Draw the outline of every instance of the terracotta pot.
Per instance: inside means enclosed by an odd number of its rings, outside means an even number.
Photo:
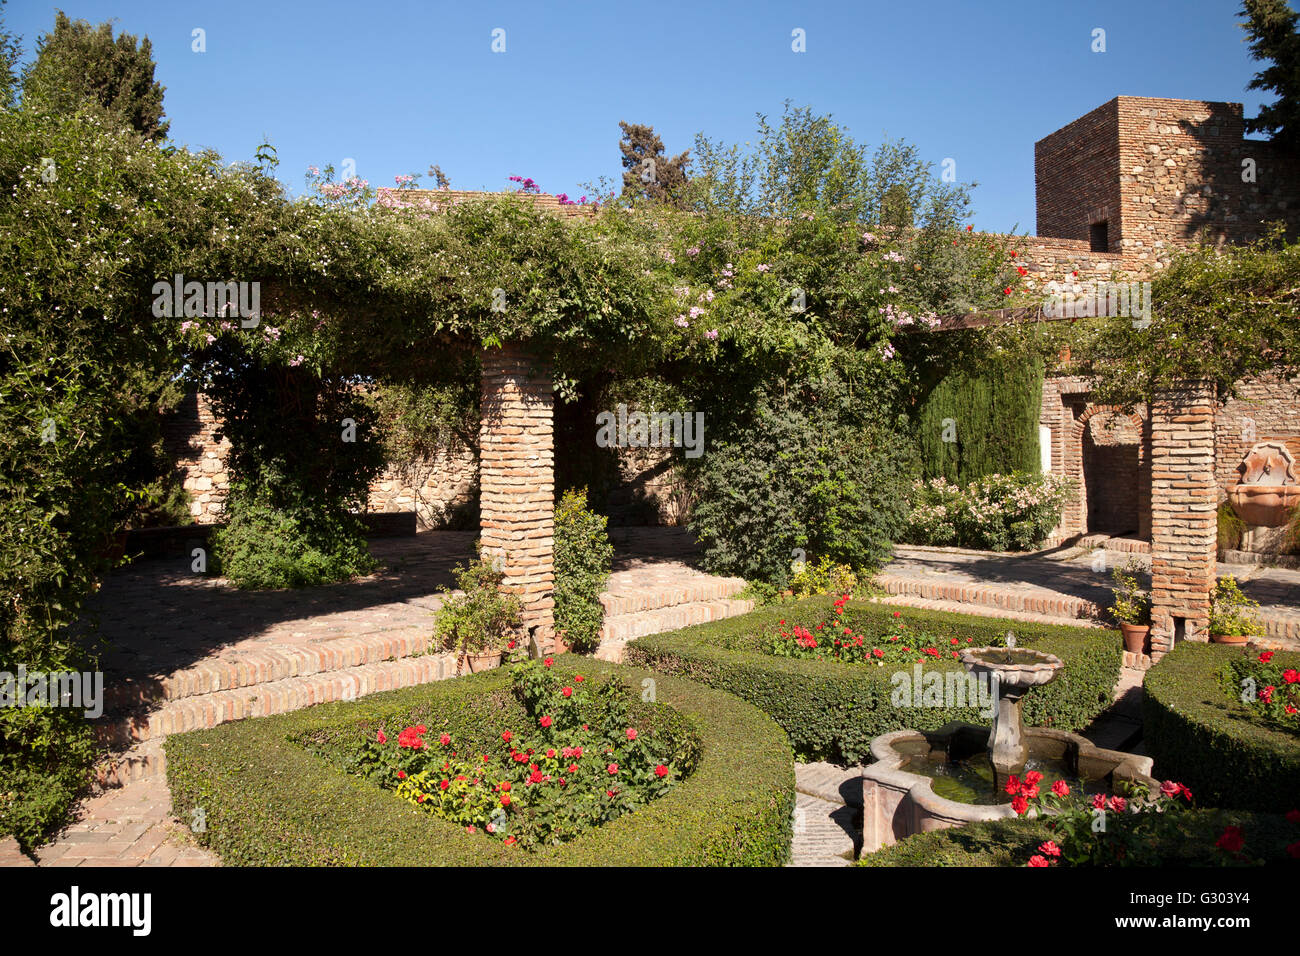
[[[503,652],[499,650],[474,652],[466,652],[462,654],[461,661],[469,663],[468,669],[470,673],[476,673],[499,665],[502,659]]]
[[[1150,630],[1150,625],[1140,625],[1125,623],[1120,623],[1119,627],[1123,637],[1123,641],[1126,651],[1136,654],[1141,654],[1145,652],[1146,640]]]
[[[1238,484],[1229,489],[1228,498],[1234,510],[1244,523],[1251,526],[1278,527],[1286,524],[1295,508],[1300,504],[1300,485],[1260,485]]]
[[[1211,634],[1210,639],[1212,643],[1238,646],[1244,645],[1248,642],[1249,638],[1243,635],[1233,635]]]

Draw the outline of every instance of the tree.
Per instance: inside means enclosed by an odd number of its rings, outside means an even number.
[[[0,0],[0,108],[8,109],[13,105],[17,87],[17,65],[21,52],[19,38],[5,30],[3,12],[5,0]]]
[[[105,22],[94,28],[84,20],[72,21],[61,11],[57,13],[54,31],[38,40],[36,59],[23,80],[24,99],[53,112],[68,113],[89,102],[156,143],[165,138],[170,125],[163,120],[163,86],[154,81],[155,66],[149,39],[138,40],[135,36],[122,32],[114,39],[111,23]]]
[[[1282,0],[1243,0],[1244,9],[1238,12],[1250,19],[1242,25],[1249,37],[1252,59],[1270,63],[1254,77],[1246,89],[1270,91],[1278,94],[1278,99],[1270,105],[1261,106],[1258,117],[1245,119],[1246,132],[1267,134],[1277,143],[1293,150],[1300,148],[1300,17]]]
[[[687,181],[686,170],[689,164],[689,149],[670,159],[664,155],[664,143],[651,126],[619,122],[624,137],[620,142],[622,157],[624,198],[643,197],[656,202],[672,202],[678,199]]]

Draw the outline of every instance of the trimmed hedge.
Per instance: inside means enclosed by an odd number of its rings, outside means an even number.
[[[1144,738],[1160,777],[1176,779],[1190,787],[1200,805],[1282,812],[1300,807],[1300,733],[1288,731],[1260,717],[1228,693],[1221,676],[1230,659],[1243,653],[1240,648],[1182,641],[1145,676],[1143,703]],[[1300,667],[1300,652],[1278,652],[1274,661],[1285,667]]]
[[[1001,819],[915,835],[862,857],[856,865],[871,867],[1023,867],[1039,845],[1054,836],[1043,821],[1035,819]],[[1245,835],[1245,853],[1250,857],[1272,863],[1294,864],[1285,848],[1296,840],[1300,827],[1287,823],[1282,816],[1223,810],[1193,810],[1183,814],[1186,824],[1180,842],[1165,848],[1164,864],[1223,866],[1227,857],[1214,844],[1228,824],[1241,827]]]
[[[353,702],[325,704],[289,714],[225,724],[212,729],[171,736],[166,741],[166,761],[174,811],[185,821],[195,808],[203,810],[207,830],[194,836],[229,865],[383,865],[406,866],[561,865],[780,865],[789,858],[794,800],[793,756],[781,728],[759,710],[730,696],[693,683],[565,654],[555,660],[558,673],[617,674],[639,698],[652,677],[661,724],[679,724],[671,710],[683,716],[703,747],[698,768],[662,798],[560,846],[527,853],[423,812],[365,778],[347,773],[337,762],[345,743],[384,723],[424,722],[433,734],[445,729],[464,735],[464,742],[495,735],[516,708],[506,668],[418,687],[372,695]]]
[[[831,616],[831,595],[756,610],[747,615],[638,639],[626,647],[626,662],[699,681],[730,692],[766,711],[785,729],[799,758],[866,762],[872,737],[900,729],[934,730],[953,720],[988,723],[976,708],[895,708],[891,703],[893,666],[882,668],[776,656],[763,651],[764,633],[782,619],[810,626]],[[844,619],[859,632],[883,639],[895,628],[894,610],[902,610],[902,620],[913,628],[965,643],[969,636],[977,646],[1014,631],[1018,645],[1057,654],[1067,665],[1052,683],[1031,689],[1024,697],[1023,712],[1028,723],[1074,731],[1085,726],[1110,703],[1122,663],[1122,646],[1113,631],[1039,624],[877,604],[851,605]],[[927,662],[924,669],[961,670],[956,661]]]

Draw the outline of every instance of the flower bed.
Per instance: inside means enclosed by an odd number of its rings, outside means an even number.
[[[963,670],[942,648],[999,644],[1013,631],[1019,645],[1057,654],[1067,665],[1055,681],[1032,689],[1024,696],[1023,711],[1027,723],[1069,730],[1085,727],[1109,702],[1121,668],[1121,649],[1112,634],[1095,629],[1045,625],[935,611],[911,610],[900,612],[888,605],[863,603],[836,615],[833,601],[822,597],[760,609],[744,616],[638,639],[627,646],[627,662],[699,681],[729,691],[763,709],[781,723],[801,759],[840,759],[855,763],[867,759],[871,738],[900,729],[935,730],[954,720],[988,724],[988,716],[972,706],[897,706],[893,702],[899,670]],[[833,618],[872,647],[890,645],[901,624],[929,637],[937,654],[909,654],[896,666],[847,665],[839,660],[779,656],[771,652],[782,629],[793,635],[794,622],[809,630]]]
[[[1295,718],[1286,713],[1282,688],[1286,686],[1285,671],[1300,669],[1300,652],[1277,652],[1261,662],[1259,653],[1226,646],[1181,642],[1145,677],[1143,701],[1144,735],[1159,774],[1184,781],[1194,790],[1201,805],[1287,813],[1296,805],[1300,784],[1300,727],[1287,723]],[[1269,686],[1273,670],[1281,678],[1266,704],[1259,694]],[[1239,683],[1246,675],[1256,678],[1253,701],[1250,686]]]
[[[778,865],[788,858],[794,794],[792,756],[784,733],[760,711],[727,695],[683,681],[565,654],[550,669],[535,664],[516,679],[505,669],[262,719],[236,722],[167,739],[167,769],[175,811],[185,819],[201,807],[207,826],[195,837],[232,865]],[[583,713],[609,717],[609,726],[575,723]],[[563,690],[591,684],[576,703]]]
[[[1215,866],[1291,862],[1294,858],[1288,848],[1294,846],[1300,827],[1283,816],[1242,811],[1194,809],[1175,814],[1158,846],[1154,848],[1159,861],[1154,863],[1148,856],[1131,865],[1166,865]],[[1024,867],[1036,856],[1043,858],[1035,867],[1051,860],[1058,866],[1063,858],[1051,852],[1043,853],[1044,844],[1059,840],[1044,818],[1007,819],[969,824],[963,827],[918,834],[862,857],[856,865],[870,867]],[[1099,865],[1084,860],[1077,865]]]

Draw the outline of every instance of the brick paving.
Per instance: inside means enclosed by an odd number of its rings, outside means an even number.
[[[190,572],[190,557],[142,559],[112,574],[89,606],[98,626],[105,680],[106,711],[97,728],[113,753],[99,769],[97,791],[80,804],[76,822],[37,853],[41,865],[210,865],[215,859],[191,843],[186,828],[170,818],[161,742],[167,734],[450,677],[457,673],[452,655],[428,652],[434,616],[453,584],[452,567],[472,555],[473,532],[423,532],[413,537],[374,540],[370,550],[385,566],[368,578],[330,587],[266,592],[240,592],[223,581]],[[607,639],[599,656],[620,660],[623,644],[631,637],[742,613],[753,604],[732,598],[744,581],[708,576],[694,567],[695,546],[683,528],[611,529],[617,553],[607,594]],[[13,847],[0,846],[0,867],[27,861]]]
[[[975,551],[898,546],[894,560],[877,576],[877,583],[888,592],[885,602],[1017,619],[1093,625],[1111,601],[1109,569],[1132,558],[1149,569],[1150,556],[1135,549],[1127,539],[1119,539],[1122,546],[1112,549],[1109,542],[1090,539],[1087,547],[1064,547],[1027,555],[1008,555]],[[1247,595],[1261,604],[1260,615],[1268,631],[1264,643],[1279,647],[1300,648],[1300,571],[1263,566],[1219,563],[1219,576],[1234,575]],[[1094,570],[1098,547],[1106,548],[1105,570]]]

